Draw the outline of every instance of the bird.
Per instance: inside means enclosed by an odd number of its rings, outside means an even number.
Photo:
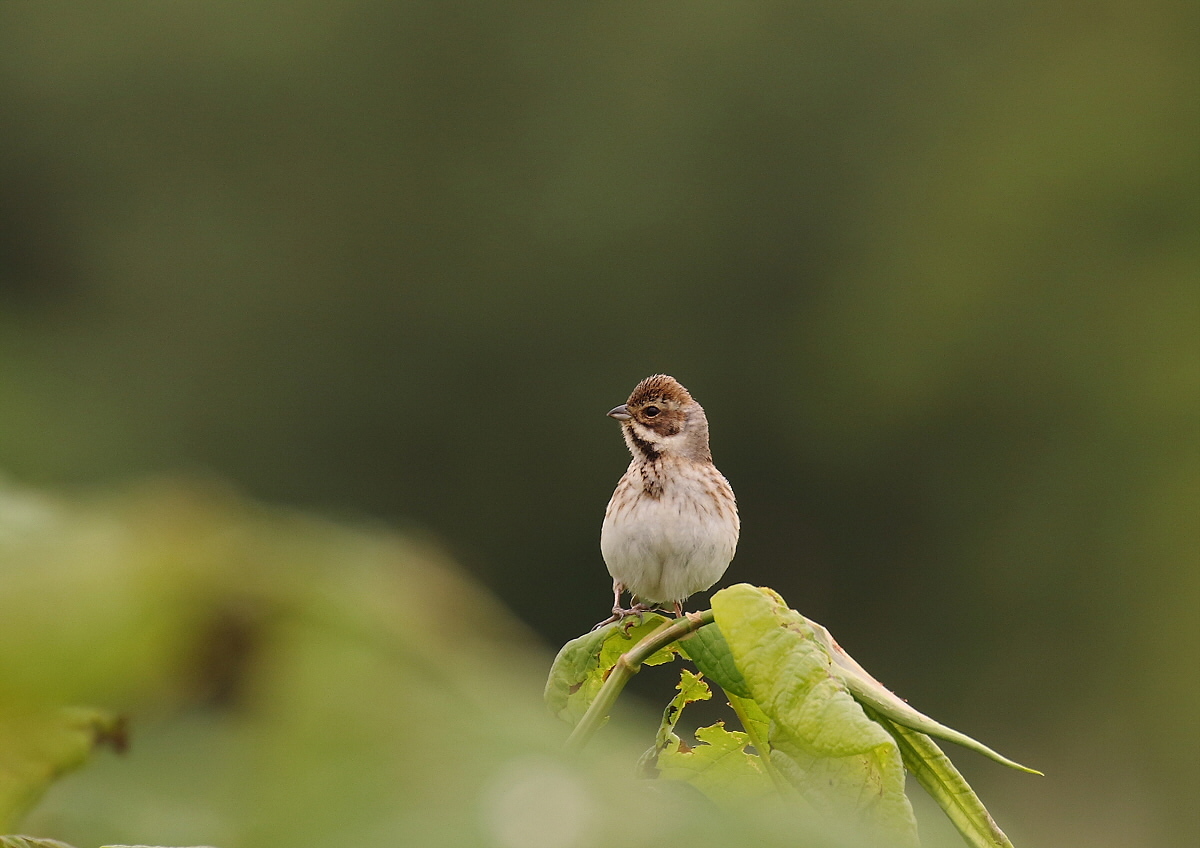
[[[741,528],[733,489],[711,460],[707,415],[684,386],[671,376],[658,373],[639,382],[625,402],[606,413],[620,423],[624,440],[632,457],[607,506],[601,532],[601,553],[613,581],[613,615],[599,626],[669,604],[677,617],[683,615],[683,602],[694,593],[708,589],[722,577],[734,556]],[[630,608],[621,608],[622,594],[630,592]]]

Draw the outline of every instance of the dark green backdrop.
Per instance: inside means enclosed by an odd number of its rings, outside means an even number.
[[[67,0],[0,7],[0,464],[20,482],[55,488],[166,474],[216,474],[263,498],[429,531],[552,645],[580,632],[605,613],[608,579],[598,552],[599,518],[627,457],[606,411],[650,372],[674,373],[709,410],[715,458],[740,497],[744,538],[728,578],[773,586],[917,706],[1047,771],[1051,780],[1025,783],[967,761],[966,770],[1030,845],[1164,846],[1196,831],[1197,691],[1200,254],[1200,169],[1194,8],[1175,3],[611,2],[576,3],[400,2],[73,3]]]

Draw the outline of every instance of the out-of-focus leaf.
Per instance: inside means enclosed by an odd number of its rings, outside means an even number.
[[[648,841],[680,840],[697,848],[750,842],[764,848],[794,844],[818,829],[781,813],[717,808],[689,785],[662,781],[651,794],[630,769],[647,742],[623,721],[608,730],[605,743],[568,758],[561,752],[562,726],[544,709],[540,684],[547,662],[491,599],[433,550],[380,528],[349,526],[248,502],[222,489],[161,485],[86,502],[9,495],[0,525],[0,571],[20,578],[0,588],[0,665],[20,686],[0,685],[4,698],[20,691],[42,703],[63,695],[108,694],[98,702],[135,716],[137,757],[103,759],[52,789],[22,827],[35,833],[52,833],[73,844],[238,845],[285,848],[301,845],[535,845],[530,827],[566,835],[580,845],[616,809],[624,812]],[[614,628],[599,636],[595,664],[614,662],[643,631],[606,643]],[[167,648],[123,658],[122,651],[157,632],[167,637]],[[29,617],[21,607],[28,600],[46,610],[45,595],[53,595],[55,616]],[[77,615],[88,627],[55,627]],[[841,838],[809,845],[861,846]],[[645,632],[663,623],[648,617]]]
[[[24,815],[41,797],[57,777],[82,765],[97,746],[108,744],[119,751],[125,747],[124,721],[114,716],[97,710],[74,708],[39,714],[20,713],[0,717],[0,829],[12,830]]]
[[[928,736],[867,709],[868,713],[892,733],[898,744],[906,767],[933,798],[972,848],[1013,848],[1012,844],[995,822],[969,784],[935,742]]]
[[[691,660],[704,675],[728,692],[743,698],[750,698],[750,693],[743,676],[734,661],[728,645],[716,623],[703,627],[678,643],[679,650]]]
[[[544,698],[552,713],[573,725],[581,718],[598,693],[609,672],[622,655],[647,636],[669,621],[666,617],[650,612],[640,623],[614,622],[566,643],[555,658],[546,685]],[[672,645],[652,655],[645,661],[645,665],[658,665],[673,660],[678,651],[677,645]]]
[[[740,584],[719,591],[713,598],[713,610],[736,663],[743,674],[753,698],[771,720],[769,741],[773,763],[815,809],[836,816],[849,815],[884,844],[917,846],[916,821],[904,790],[904,768],[897,744],[879,724],[869,719],[832,668],[832,661],[806,621],[770,591]]]

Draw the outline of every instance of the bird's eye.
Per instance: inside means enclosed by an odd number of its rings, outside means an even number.
[[[655,417],[660,414],[661,410],[657,407],[652,405],[644,408],[643,413],[647,418],[651,418]]]

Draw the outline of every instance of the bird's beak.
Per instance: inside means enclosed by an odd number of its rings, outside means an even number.
[[[623,404],[614,408],[607,413],[608,416],[622,422],[631,420],[632,416],[629,411],[627,405]]]

